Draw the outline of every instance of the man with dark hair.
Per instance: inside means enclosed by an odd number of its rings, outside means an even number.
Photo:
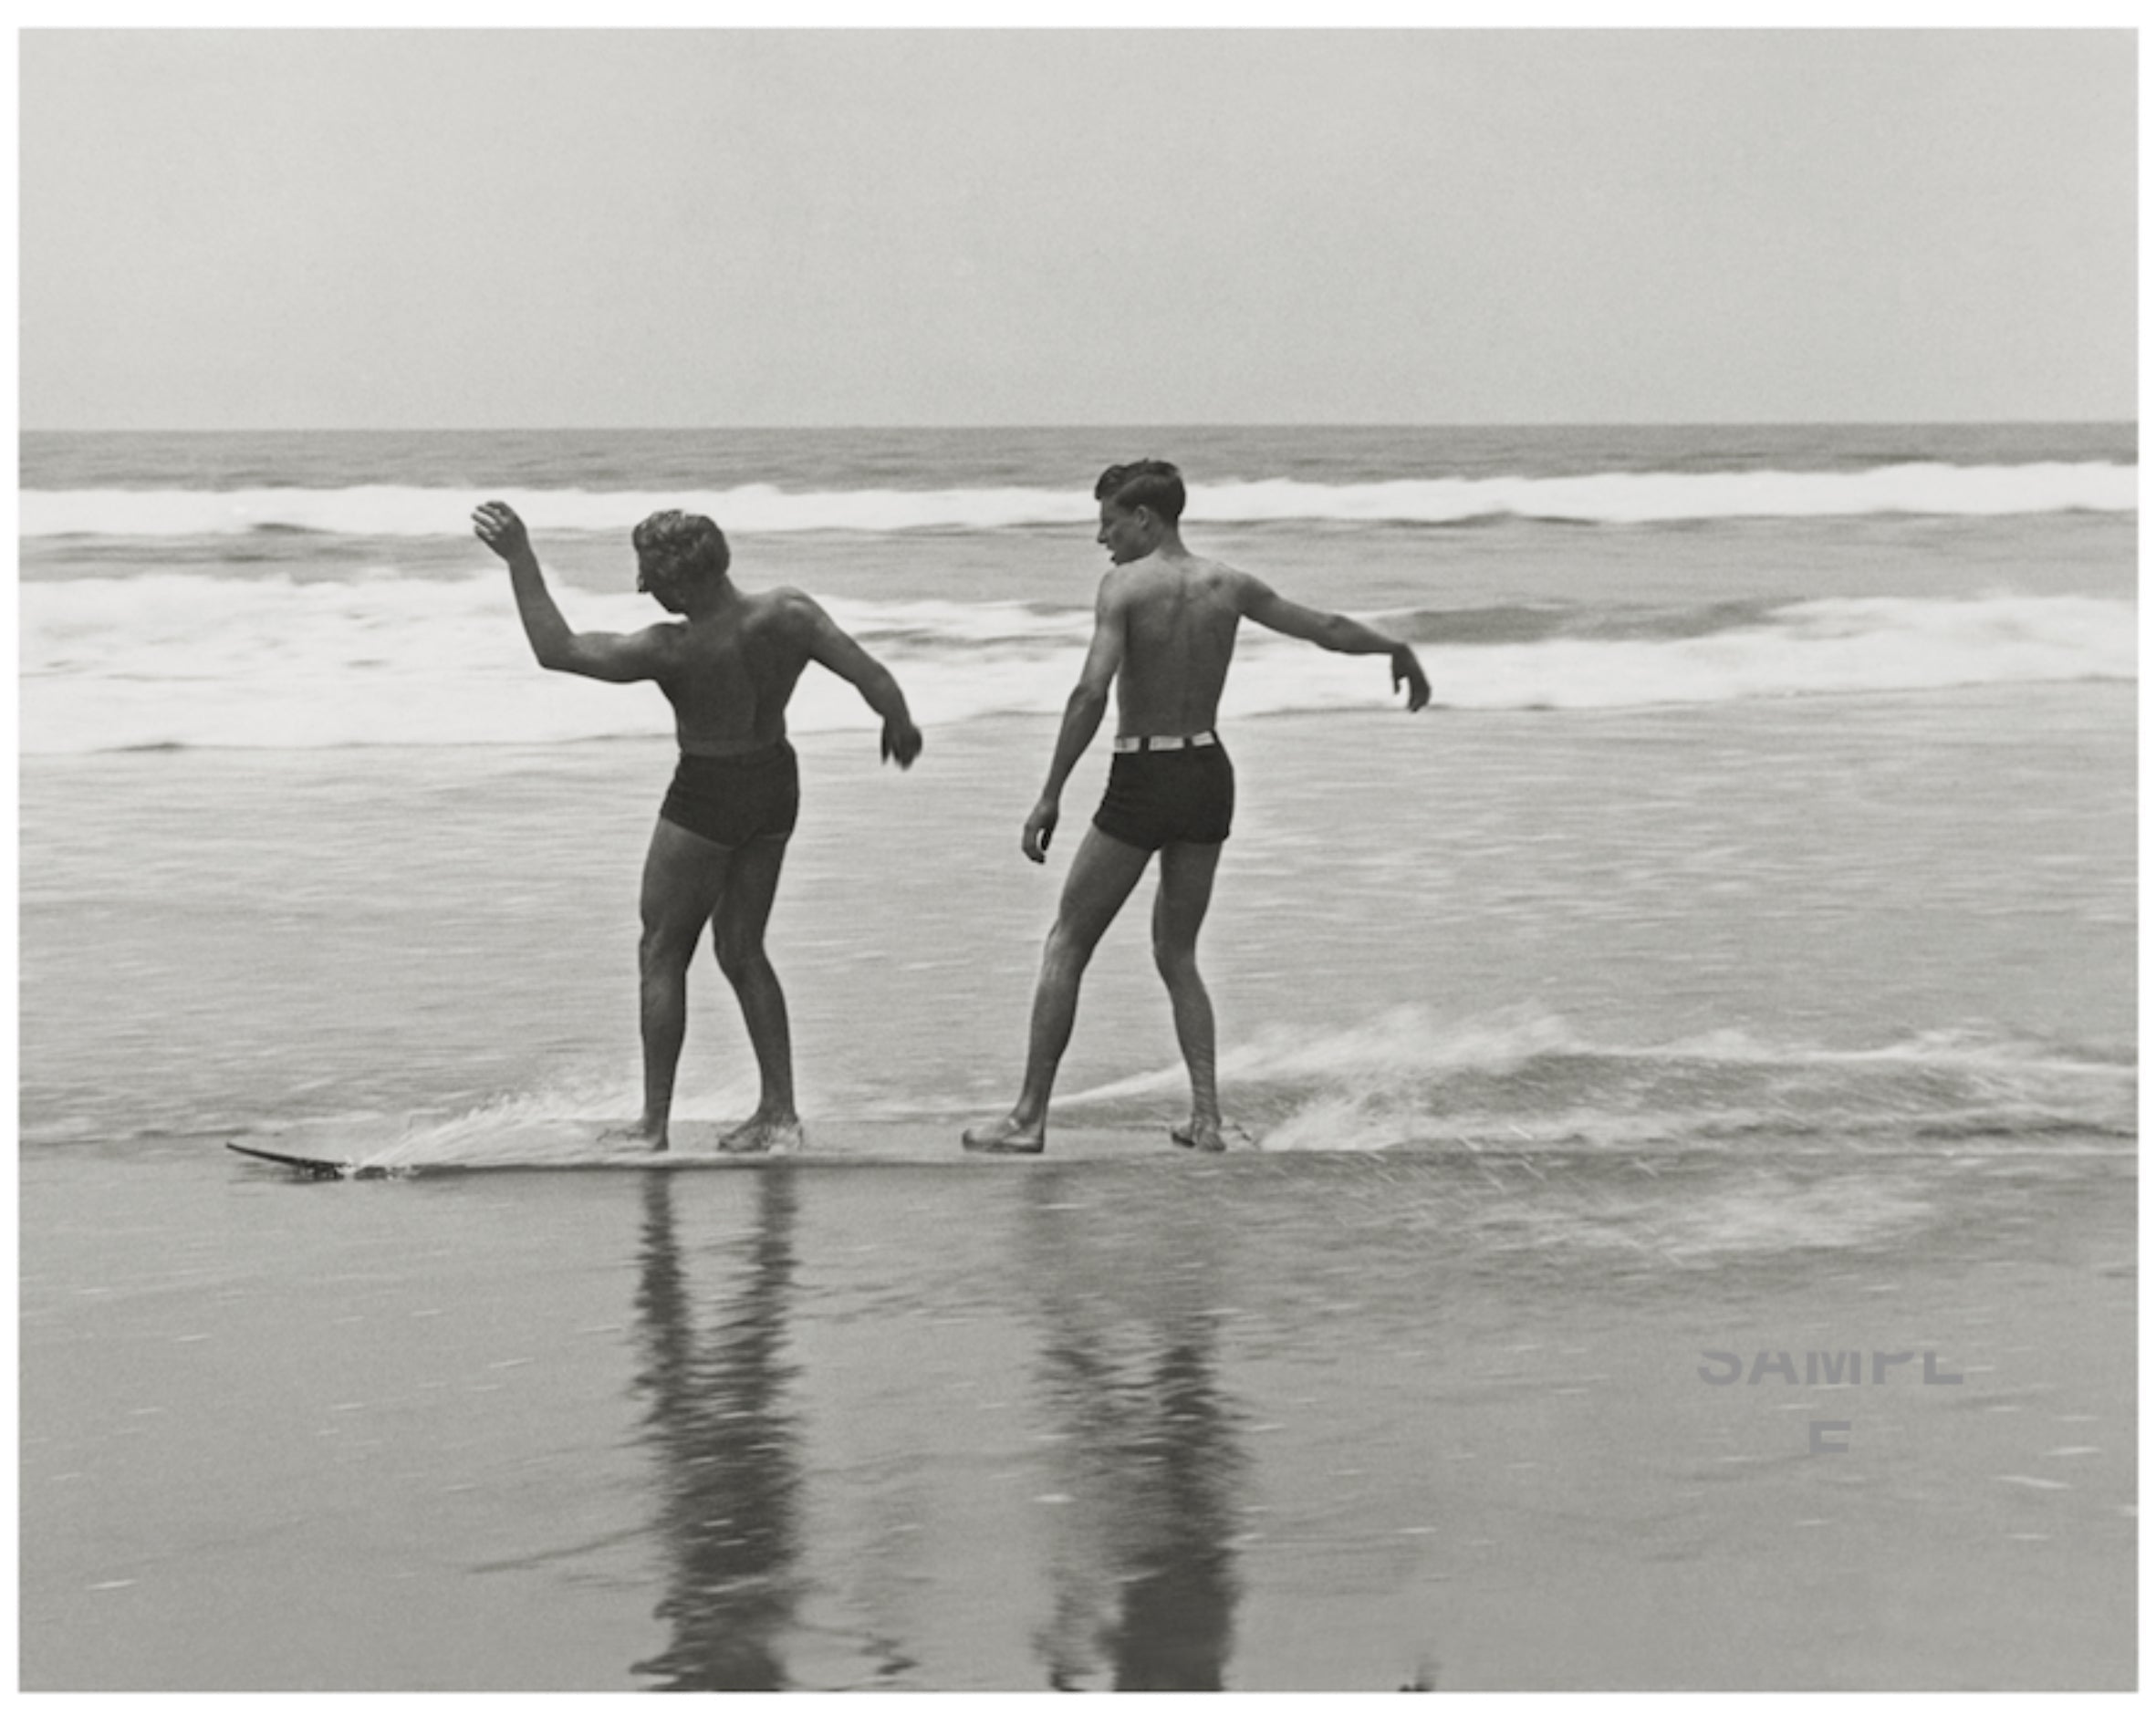
[[[505,503],[488,502],[474,513],[476,535],[507,563],[523,628],[541,666],[612,682],[656,681],[674,710],[681,758],[651,842],[642,876],[640,963],[644,1112],[635,1127],[613,1136],[633,1147],[665,1150],[674,1084],[685,1031],[687,972],[704,926],[712,928],[717,961],[739,1001],[760,1073],[761,1098],[754,1116],[720,1139],[720,1149],[751,1154],[798,1148],[802,1138],[793,1092],[789,1027],[785,999],[763,942],[800,795],[796,756],[786,736],[785,712],[802,670],[814,660],[855,686],[882,720],[881,757],[909,767],[922,745],[897,681],[807,595],[788,587],[745,594],[731,582],[725,537],[708,518],[670,510],[651,515],[633,530],[640,588],[677,618],[628,635],[571,630],[550,594],[521,520]]]
[[[1168,992],[1193,1094],[1190,1122],[1172,1132],[1176,1141],[1211,1151],[1224,1148],[1214,1074],[1214,1021],[1194,951],[1234,810],[1234,771],[1215,730],[1217,709],[1243,618],[1338,653],[1389,655],[1394,689],[1405,687],[1410,712],[1425,707],[1431,691],[1412,648],[1343,616],[1320,613],[1282,598],[1256,577],[1190,553],[1179,535],[1185,486],[1172,463],[1151,460],[1107,468],[1094,489],[1100,504],[1098,540],[1112,559],[1097,595],[1094,633],[1078,684],[1068,703],[1044,790],[1024,825],[1022,848],[1033,862],[1045,862],[1065,783],[1099,727],[1114,684],[1120,718],[1107,792],[1072,863],[1047,946],[1033,1003],[1026,1068],[1016,1107],[999,1122],[963,1134],[968,1149],[1038,1154],[1044,1148],[1049,1096],[1073,1027],[1079,983],[1095,948],[1157,851],[1161,867],[1152,922],[1153,956]]]

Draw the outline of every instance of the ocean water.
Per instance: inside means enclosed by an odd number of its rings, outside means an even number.
[[[20,886],[25,1681],[33,1688],[2116,1687],[2130,1674],[2132,1442],[2137,439],[2132,426],[25,435],[20,490]],[[727,527],[743,584],[805,586],[901,679],[928,742],[911,774],[878,764],[873,716],[832,679],[806,679],[792,716],[807,796],[773,927],[807,1119],[953,1131],[1015,1094],[1030,982],[1060,878],[1016,847],[1089,626],[1093,474],[1144,452],[1184,466],[1192,546],[1413,639],[1436,691],[1427,713],[1399,712],[1380,662],[1246,638],[1223,709],[1242,797],[1204,943],[1237,1155],[1008,1168],[521,1176],[316,1189],[225,1164],[232,1132],[338,1121],[397,1150],[417,1127],[632,1114],[636,872],[672,754],[661,698],[538,672],[470,507],[513,501],[578,627],[639,626],[627,529],[651,507],[701,507]],[[1136,902],[1089,974],[1055,1118],[1153,1138],[1184,1097]],[[1701,1387],[1700,1349],[1944,1346],[1976,1389],[1866,1403],[1850,1456],[1809,1461],[1793,1417]],[[733,1003],[710,965],[695,978],[681,1109],[718,1120],[755,1096]],[[1655,1590],[1759,1649],[1752,1662],[1642,1626],[1620,1602]],[[1518,1596],[1573,1614],[1568,1653],[1501,1626],[1493,1602]],[[1896,1642],[1825,1595],[1854,1585],[1921,1631]],[[1106,774],[1097,744],[1065,805],[1081,820]]]

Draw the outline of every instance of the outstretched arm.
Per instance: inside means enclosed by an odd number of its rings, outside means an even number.
[[[540,666],[619,683],[644,680],[661,674],[663,631],[650,630],[632,635],[572,631],[552,598],[521,519],[507,504],[491,501],[474,511],[474,534],[507,563],[521,621]]]
[[[881,758],[908,768],[921,752],[923,739],[912,722],[902,691],[890,671],[840,629],[814,600],[802,594],[795,603],[807,632],[807,656],[855,687],[870,707],[882,718]]]
[[[1322,613],[1283,598],[1256,577],[1242,575],[1239,599],[1243,614],[1265,627],[1338,653],[1389,655],[1394,690],[1406,686],[1408,711],[1421,711],[1430,700],[1430,687],[1412,649],[1407,643],[1387,636],[1343,614]]]
[[[1060,796],[1068,777],[1096,733],[1107,709],[1113,681],[1122,661],[1126,638],[1123,612],[1104,581],[1097,602],[1095,629],[1078,682],[1068,698],[1045,786],[1022,831],[1022,847],[1029,859],[1045,863],[1047,847],[1059,819]]]

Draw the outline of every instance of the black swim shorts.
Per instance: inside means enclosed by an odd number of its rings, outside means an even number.
[[[1161,752],[1116,753],[1112,759],[1108,784],[1093,824],[1107,836],[1151,852],[1169,843],[1219,844],[1229,837],[1234,805],[1234,775],[1226,750],[1216,741],[1204,745]]]
[[[713,843],[736,848],[758,837],[790,835],[797,821],[799,800],[797,760],[790,743],[784,739],[745,753],[725,756],[682,754],[661,810],[661,817]]]

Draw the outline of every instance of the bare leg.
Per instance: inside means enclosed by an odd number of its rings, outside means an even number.
[[[616,1139],[656,1150],[666,1149],[672,1101],[685,1033],[687,975],[703,925],[710,920],[724,885],[731,851],[661,818],[655,828],[646,859],[641,901],[642,930],[639,953],[641,1037],[643,1047],[643,1112],[635,1128]]]
[[[731,1152],[755,1153],[800,1148],[801,1137],[793,1088],[789,1022],[783,991],[765,948],[765,934],[780,878],[787,840],[784,835],[761,837],[734,850],[712,925],[716,960],[739,1002],[760,1075],[760,1100],[754,1116],[721,1138],[719,1148]]]
[[[1193,1103],[1190,1125],[1172,1133],[1177,1142],[1211,1151],[1224,1150],[1216,1086],[1214,1019],[1209,995],[1196,964],[1196,943],[1209,904],[1222,846],[1177,843],[1163,847],[1152,925],[1152,943],[1157,968],[1170,993],[1177,1035],[1191,1083]]]
[[[968,1149],[1037,1154],[1043,1148],[1047,1108],[1057,1073],[1072,1033],[1080,983],[1095,948],[1142,875],[1151,857],[1146,850],[1112,838],[1088,825],[1066,880],[1057,917],[1047,939],[1033,1004],[1026,1068],[1018,1102],[1009,1115],[993,1126],[967,1130],[963,1140]]]

